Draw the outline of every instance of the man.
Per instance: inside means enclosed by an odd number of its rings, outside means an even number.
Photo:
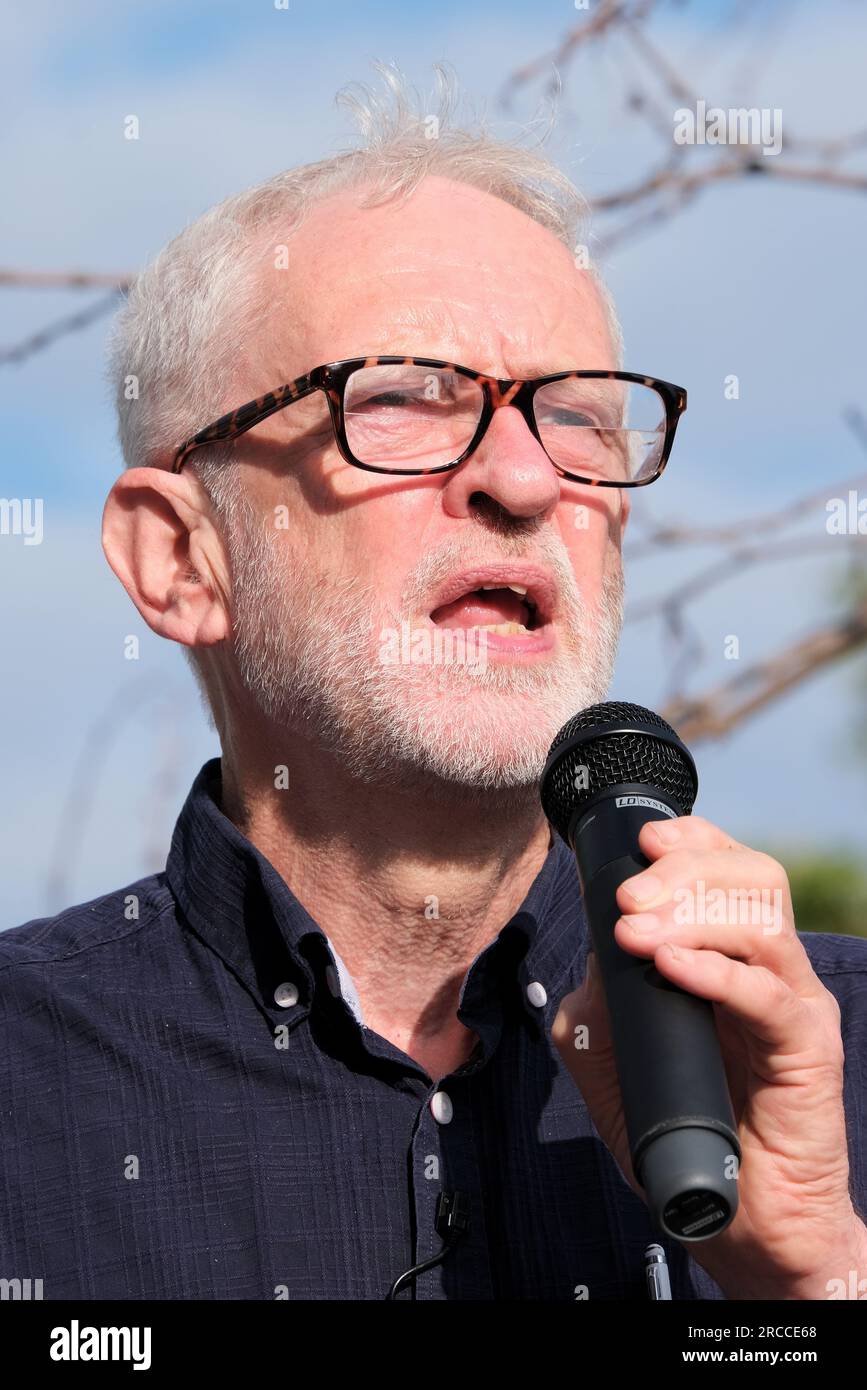
[[[223,751],[200,771],[177,825],[165,872],[0,937],[4,1021],[2,1274],[43,1279],[45,1298],[382,1299],[389,1293],[426,1300],[644,1298],[643,1248],[657,1237],[630,1169],[603,1003],[594,987],[573,859],[540,814],[538,778],[550,741],[568,717],[606,694],[621,620],[620,550],[632,486],[660,475],[685,398],[680,388],[622,375],[616,326],[602,287],[573,254],[579,195],[543,157],[443,126],[435,141],[407,114],[382,127],[369,112],[366,149],[280,176],[214,209],[174,241],[136,283],[115,333],[112,357],[127,465],[104,509],[107,558],[149,627],[190,651]],[[864,1137],[857,1131],[867,1047],[856,1016],[867,989],[865,942],[796,936],[787,889],[780,929],[676,925],[673,894],[688,886],[786,889],[782,868],[696,816],[641,834],[652,868],[619,891],[618,940],[679,984],[714,1001],[743,1150],[739,1213],[728,1230],[699,1246],[666,1241],[674,1298],[824,1298],[866,1265]],[[572,1046],[578,1024],[589,1023],[590,1048]],[[458,1193],[456,1230],[442,1219]]]

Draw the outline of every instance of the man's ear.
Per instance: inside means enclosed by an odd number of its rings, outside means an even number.
[[[228,563],[221,538],[214,525],[207,498],[200,484],[189,474],[175,474],[158,467],[141,467],[124,471],[111,489],[103,512],[102,541],[107,560],[145,621],[157,634],[189,646],[210,646],[225,639],[230,632],[230,591]]]
[[[621,546],[623,540],[628,520],[631,513],[631,497],[628,489],[622,489],[620,493],[621,497],[620,524],[620,538]]]

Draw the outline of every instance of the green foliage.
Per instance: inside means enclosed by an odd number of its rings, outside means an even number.
[[[867,872],[863,863],[853,856],[812,854],[791,856],[778,852],[774,855],[786,868],[791,886],[796,925],[799,931],[840,933],[867,937]]]

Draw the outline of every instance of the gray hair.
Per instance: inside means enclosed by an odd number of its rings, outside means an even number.
[[[178,444],[226,410],[242,402],[228,396],[236,380],[251,396],[258,387],[245,383],[245,342],[256,336],[236,329],[262,322],[269,309],[267,288],[261,275],[262,249],[278,228],[281,240],[302,221],[307,211],[327,195],[362,184],[374,185],[359,207],[404,201],[426,175],[439,175],[480,188],[524,212],[552,233],[574,253],[584,242],[587,202],[566,174],[537,149],[493,137],[483,118],[466,128],[452,122],[459,95],[457,78],[446,64],[434,64],[438,91],[432,102],[424,102],[393,65],[375,64],[386,89],[383,96],[361,83],[352,83],[337,94],[336,102],[350,110],[362,134],[362,146],[283,172],[212,207],[173,239],[135,279],[109,337],[107,374],[117,411],[119,439],[126,467],[165,465]],[[232,449],[225,445],[197,450],[190,459],[231,541],[232,523],[243,503],[235,470],[223,466]],[[582,259],[601,296],[617,363],[622,363],[623,340],[612,299],[592,262]],[[542,145],[554,124],[554,113],[537,145]],[[281,383],[261,382],[263,391]]]

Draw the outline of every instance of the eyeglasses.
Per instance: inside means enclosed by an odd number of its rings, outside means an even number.
[[[669,458],[679,417],[687,407],[686,390],[661,380],[622,371],[567,371],[529,380],[501,380],[449,362],[420,357],[374,356],[330,362],[220,417],[178,447],[171,470],[178,473],[194,449],[238,437],[268,417],[319,389],[325,393],[337,447],[346,463],[366,471],[408,476],[435,474],[459,467],[480,444],[496,409],[516,407],[560,476],[593,486],[622,488],[648,485],[661,475]]]

